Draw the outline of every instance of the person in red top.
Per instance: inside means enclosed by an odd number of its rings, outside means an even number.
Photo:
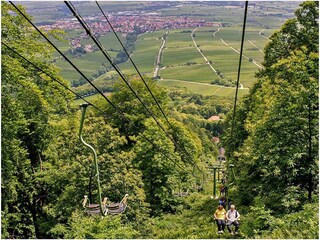
[[[218,234],[220,234],[224,232],[225,227],[226,211],[222,205],[219,205],[218,209],[215,211],[214,218],[216,221],[218,228]]]

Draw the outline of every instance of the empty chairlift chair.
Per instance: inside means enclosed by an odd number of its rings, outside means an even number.
[[[81,106],[82,110],[82,116],[80,126],[79,137],[82,143],[91,150],[94,155],[95,176],[96,178],[98,194],[99,200],[97,204],[92,204],[89,200],[87,195],[85,195],[82,204],[88,214],[100,214],[104,216],[108,214],[114,215],[122,213],[126,210],[128,197],[130,195],[126,194],[125,195],[121,201],[117,203],[107,203],[109,198],[105,197],[102,201],[101,186],[100,188],[99,170],[97,156],[95,149],[90,145],[83,140],[82,135],[83,125],[85,116],[86,108],[90,105],[86,104],[82,104]]]
[[[106,214],[113,215],[120,214],[124,212],[126,210],[128,197],[130,195],[126,194],[125,195],[122,200],[118,203],[109,203],[107,204],[108,199],[106,196],[103,200],[101,206],[102,204],[102,211],[100,211],[100,205],[98,204],[91,204],[86,194],[84,197],[82,205],[86,209],[86,213],[93,215],[95,214],[99,214],[108,215]]]

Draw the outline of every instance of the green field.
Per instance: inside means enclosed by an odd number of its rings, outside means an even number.
[[[103,99],[103,97],[99,94],[95,94],[87,97],[84,98],[88,101],[91,102],[94,100],[94,101],[99,99]],[[80,105],[86,102],[82,99],[78,99],[74,101],[73,104],[76,105]]]
[[[185,64],[191,61],[201,64],[205,63],[204,59],[203,59],[194,46],[190,34],[192,33],[184,33],[181,31],[190,31],[193,29],[180,29],[176,30],[171,30],[167,38],[167,42],[164,51],[162,59],[163,66],[177,65],[181,64]]]
[[[174,80],[169,79],[167,80],[160,80],[158,83],[159,86],[167,87],[172,88],[180,88],[185,89],[193,93],[201,94],[206,95],[225,96],[230,97],[234,97],[235,93],[235,89],[231,88],[222,87],[214,85],[205,84],[201,84],[193,82],[181,82]],[[248,89],[239,89],[239,97],[243,96],[249,92]]]
[[[158,40],[165,34],[166,30],[163,30],[150,33],[141,34],[136,42],[135,47],[135,51],[133,52],[132,59],[138,68],[141,73],[148,74],[151,76],[154,69],[154,65],[156,58],[158,52],[161,44],[161,40]],[[128,73],[136,73],[135,69],[130,62],[119,64],[120,68]]]
[[[214,92],[213,85],[208,89],[191,84],[187,85],[181,82],[172,84],[170,83],[171,79],[186,81],[190,82],[209,83],[218,78],[195,47],[191,37],[191,31],[195,29],[177,29],[169,31],[166,44],[162,54],[161,63],[163,66],[160,71],[160,75],[163,80],[160,85],[163,86],[169,86],[182,85],[192,91],[200,93],[200,89],[205,89],[203,94],[208,94],[209,91]],[[230,48],[240,49],[241,27],[228,27],[222,28],[218,31],[218,27],[206,28],[198,28],[195,32],[195,41],[207,59],[212,62],[213,67],[223,73],[226,77],[236,81],[239,58],[239,54]],[[141,34],[135,44],[135,49],[131,57],[142,74],[146,74],[149,78],[153,76],[155,60],[162,42],[161,37],[165,34],[165,30],[157,31],[156,32]],[[263,47],[269,41],[258,34],[263,29],[250,27],[246,33],[246,39],[244,47],[244,54],[249,57],[254,59],[260,65],[263,60]],[[89,53],[79,58],[71,58],[75,65],[79,67],[85,75],[89,77],[98,70],[102,63],[108,65],[107,59],[98,51]],[[259,68],[247,59],[243,58],[241,72],[240,83],[246,88],[250,87],[254,79],[254,74]],[[79,74],[65,61],[59,59],[55,64],[62,69],[61,73],[63,77],[70,81],[80,78]],[[107,49],[113,49],[118,50],[122,48],[111,33],[99,39]],[[129,61],[118,65],[124,74],[137,74],[131,63]],[[109,78],[118,74],[114,71],[110,71],[95,80],[95,84],[102,85],[106,78]],[[233,92],[228,89],[224,91],[219,90],[214,94],[226,96]],[[85,45],[92,44],[90,39],[84,39],[81,43]],[[59,45],[62,49],[66,50],[69,44],[64,42]],[[268,29],[264,32],[264,36],[269,36],[273,30]],[[118,52],[112,51],[108,51],[111,56],[115,57]],[[220,38],[222,38],[229,46],[225,45]],[[215,30],[216,32],[216,37],[212,37]],[[69,33],[68,36],[76,37]],[[80,88],[85,88],[86,84]]]
[[[90,78],[93,73],[97,72],[102,64],[109,66],[109,62],[100,51],[90,52],[80,57],[74,57],[70,54],[65,54],[76,66],[80,68],[83,73],[89,78]],[[69,63],[63,60],[57,52],[54,52],[54,56],[57,60],[56,59],[55,65],[61,69],[61,74],[64,78],[70,82],[74,80],[79,79],[80,76],[73,68]],[[120,50],[121,46],[112,32],[99,38],[99,40],[106,49]],[[71,31],[62,36],[66,41],[60,41],[54,40],[60,50],[64,52],[71,48],[69,40],[78,36],[82,31],[76,30],[75,31]],[[94,44],[92,40],[88,38],[80,40],[82,45]],[[108,51],[109,55],[113,58],[115,58],[118,52],[114,51]],[[119,36],[122,42],[126,41],[120,34]]]
[[[189,81],[194,82],[209,83],[214,80],[216,76],[208,66],[208,65],[204,64],[202,65],[181,66],[179,66],[166,68],[166,69],[161,71],[163,79],[175,79]]]
[[[174,30],[170,30],[165,47],[162,54],[161,62],[164,67],[160,71],[160,75],[163,80],[158,85],[171,87],[175,86],[188,88],[192,92],[207,94],[212,94],[224,96],[229,96],[233,94],[235,90],[218,86],[209,86],[193,84],[192,82],[199,83],[209,83],[218,78],[195,47],[192,40],[190,32],[181,32],[184,31],[190,31],[194,29],[178,29]],[[196,36],[195,39],[197,44],[215,69],[220,71],[227,77],[236,81],[239,57],[239,54],[223,43],[219,38],[223,38],[228,44],[236,49],[240,47],[239,27],[234,27],[222,28],[216,34],[216,38],[213,37],[213,31],[217,31],[217,27],[213,28],[198,28],[195,32]],[[156,32],[141,34],[135,44],[135,50],[132,55],[132,58],[141,73],[145,74],[151,78],[153,75],[155,60],[162,42],[161,37],[165,34],[165,30],[156,31]],[[259,62],[263,61],[263,53],[258,50],[268,41],[258,34],[262,29],[254,28],[249,28],[245,44],[245,54]],[[106,60],[100,52],[93,52],[79,58],[73,58],[74,63],[88,76],[95,72],[103,62],[107,64]],[[240,83],[246,88],[250,87],[254,79],[254,75],[258,67],[243,57]],[[79,75],[65,62],[60,60],[55,64],[63,69],[62,74],[66,79],[71,80],[79,78]],[[106,48],[120,49],[120,47],[110,33],[110,35],[100,38]],[[129,61],[118,65],[124,74],[137,74],[132,65]],[[95,84],[102,86],[105,79],[117,75],[116,71],[110,71],[95,80]],[[191,83],[173,81],[169,79],[186,81]],[[248,42],[249,40],[258,47],[257,49]],[[114,58],[116,52],[108,51]],[[87,38],[84,43],[89,44]],[[81,90],[87,86],[85,85],[80,88]],[[242,94],[248,91],[241,90]]]
[[[213,95],[230,96],[234,94],[234,89],[209,84],[213,81],[220,78],[206,61],[210,62],[214,69],[222,73],[224,79],[235,81],[237,77],[241,39],[243,15],[243,4],[221,4],[217,2],[204,2],[191,4],[169,2],[166,7],[155,7],[154,11],[164,16],[169,16],[199,18],[215,22],[223,22],[225,27],[198,27],[195,32],[195,40],[204,57],[198,51],[192,40],[191,33],[195,28],[187,29],[170,29],[161,58],[161,67],[159,73],[161,79],[158,86],[187,88],[191,92]],[[294,4],[280,3],[258,2],[249,6],[242,61],[240,83],[245,89],[240,89],[240,96],[247,92],[255,80],[255,74],[262,66],[265,45],[269,42],[268,38],[289,18],[293,15]],[[162,42],[161,37],[166,33],[167,29],[140,34],[135,44],[135,50],[131,56],[141,73],[149,77],[153,77],[155,69],[155,62]],[[109,66],[107,59],[98,51],[89,53],[77,58],[68,55],[75,64],[89,78],[98,71],[102,65]],[[55,52],[56,66],[61,68],[61,75],[69,81],[77,80],[80,76],[68,63],[64,61]],[[112,33],[102,36],[100,40],[113,59],[122,48]],[[55,42],[63,52],[71,48],[69,40],[77,37],[84,31],[80,30],[70,30],[65,35],[66,42]],[[131,10],[139,8],[135,3],[122,3],[103,3],[103,8],[112,7],[108,10]],[[110,84],[109,79],[114,79],[118,77],[116,71],[112,70],[95,79],[94,83],[100,86]],[[94,3],[79,3],[75,4],[81,9],[80,13],[84,16],[98,13],[92,7]],[[122,73],[130,75],[137,74],[130,61],[118,65]],[[82,45],[93,44],[90,38],[80,40]],[[87,83],[75,90],[80,91],[91,88]],[[120,38],[125,42],[124,35],[119,34]]]
[[[163,53],[163,64],[166,68],[161,70],[160,74],[163,79],[175,79],[189,81],[209,83],[218,77],[206,63],[204,59],[195,47],[191,37],[191,33],[182,33],[181,30],[175,30],[170,32],[165,49]],[[194,32],[195,36],[195,41],[207,59],[212,62],[213,67],[223,73],[224,76],[236,81],[239,58],[239,54],[230,48],[240,49],[241,31],[241,27],[234,27],[222,28],[213,38],[213,33],[219,29],[217,27],[211,28],[206,28],[199,28]],[[263,53],[259,50],[268,40],[263,38],[258,34],[261,29],[253,28],[248,29],[248,36],[244,45],[245,49],[244,54],[250,58],[254,59],[260,65],[263,59]],[[243,58],[241,72],[241,78],[240,80],[244,87],[250,87],[254,79],[254,75],[258,68],[255,64],[251,63],[248,59]],[[253,44],[257,43],[256,47],[251,45],[247,40],[254,41]],[[198,63],[195,65],[186,65],[187,62]],[[220,39],[221,37],[230,47],[226,46]]]

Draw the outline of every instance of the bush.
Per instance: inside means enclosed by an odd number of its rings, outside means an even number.
[[[291,214],[287,214],[280,218],[271,218],[269,222],[269,230],[264,232],[261,236],[263,238],[288,239],[318,239],[319,235],[319,228],[318,230],[319,222],[319,218],[318,214],[319,210],[318,202],[314,204],[309,204],[305,205],[301,211]]]
[[[265,206],[261,206],[255,207],[256,206],[251,206],[250,208],[250,212],[246,214],[242,214],[241,219],[241,231],[245,237],[251,238],[253,237],[257,237],[262,234],[262,231],[267,230],[269,229],[270,225],[270,220],[272,219],[271,212],[271,211],[266,209]]]
[[[189,62],[191,61],[187,62],[186,61],[186,65],[195,65],[197,63],[195,62]]]
[[[260,206],[250,207],[249,213],[241,215],[241,225],[240,229],[244,237],[249,238],[279,239],[318,239],[319,233],[318,226],[319,222],[318,211],[318,206],[317,202],[312,204],[307,204],[299,211],[294,213],[282,215],[283,216],[277,217],[273,216],[274,214],[264,206]]]
[[[65,238],[91,239],[120,238],[134,238],[138,236],[138,231],[134,230],[132,226],[125,224],[121,222],[121,216],[107,216],[102,219],[100,215],[94,216],[87,216],[80,212],[75,212],[72,216],[69,222],[69,228],[67,234],[65,229],[61,229],[65,234]],[[58,232],[58,229],[56,229],[55,233],[61,236]]]
[[[183,203],[181,208],[178,214],[167,214],[160,217],[154,218],[150,218],[146,223],[150,233],[150,236],[146,236],[149,238],[168,238],[172,239],[176,238],[200,238],[204,239],[213,238],[219,238],[218,234],[212,229],[216,229],[215,223],[213,219],[213,214],[217,204],[217,202],[209,198],[208,195],[203,195],[196,193],[194,193],[189,196],[182,199]]]

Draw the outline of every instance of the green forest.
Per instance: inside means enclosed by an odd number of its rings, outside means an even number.
[[[82,205],[83,195],[88,195],[91,202],[97,203],[99,198],[92,152],[79,139],[81,112],[79,105],[74,102],[75,96],[58,82],[66,86],[71,84],[60,76],[59,69],[52,64],[52,54],[54,50],[8,2],[1,1],[2,22],[1,69],[1,237],[22,239],[35,238],[76,238],[80,239],[97,238],[210,238],[319,239],[319,161],[318,157],[319,133],[319,51],[319,22],[318,2],[306,1],[295,11],[295,17],[287,21],[278,31],[274,32],[264,50],[263,68],[256,73],[256,79],[248,94],[239,99],[233,119],[234,98],[211,96],[191,93],[184,89],[166,89],[159,86],[156,81],[146,78],[146,83],[168,118],[164,118],[153,98],[140,78],[135,75],[127,76],[130,84],[154,116],[150,115],[121,79],[117,80],[109,97],[116,109],[103,98],[90,101],[95,107],[88,107],[83,129],[83,138],[97,150],[102,196],[113,202],[118,202],[128,193],[127,209],[120,215],[88,215]],[[219,204],[218,200],[212,197],[213,180],[210,170],[217,162],[218,150],[221,146],[226,149],[227,164],[233,165],[233,175],[230,170],[225,173],[233,184],[229,189],[229,196],[241,216],[239,235],[231,236],[227,231],[219,236],[213,215]],[[60,30],[45,33],[51,38],[59,39]],[[213,115],[220,115],[220,121],[207,121]],[[220,136],[220,143],[212,142],[212,136]],[[174,193],[189,191],[183,198]]]

